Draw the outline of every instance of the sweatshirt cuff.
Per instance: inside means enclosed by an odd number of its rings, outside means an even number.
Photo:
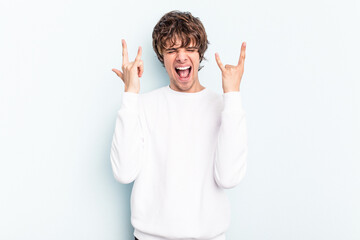
[[[244,111],[242,106],[242,102],[241,98],[240,91],[236,91],[232,92],[228,92],[223,94],[224,110],[224,112],[234,112],[241,113]]]
[[[122,98],[121,109],[129,109],[133,111],[138,112],[139,96],[139,94],[137,93],[127,92],[123,92]]]

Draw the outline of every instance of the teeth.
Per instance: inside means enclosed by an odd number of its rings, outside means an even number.
[[[190,68],[190,66],[186,66],[188,67],[178,67],[175,69],[180,70],[185,70]]]

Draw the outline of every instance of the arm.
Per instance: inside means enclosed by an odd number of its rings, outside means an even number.
[[[129,62],[126,41],[122,40],[122,56],[123,58],[122,71],[115,69],[111,69],[123,80],[125,87],[125,91],[122,97],[122,103],[117,115],[115,131],[113,137],[110,156],[112,168],[115,177],[119,182],[127,184],[135,180],[141,169],[141,163],[143,158],[144,138],[143,128],[140,119],[141,108],[139,92],[140,90],[140,82],[139,78],[143,75],[143,63],[141,59],[141,47],[139,47],[137,55],[133,62]]]
[[[143,130],[141,126],[139,104],[139,94],[130,92],[124,92],[123,95],[121,107],[117,115],[115,131],[113,137],[110,156],[113,173],[115,178],[120,182],[126,184],[135,180],[141,169],[142,164],[141,163],[143,158],[144,138]]]
[[[223,101],[224,106],[223,111],[221,114],[221,125],[219,131],[218,140],[215,157],[214,168],[214,172],[215,180],[220,187],[225,188],[233,188],[240,182],[245,175],[247,158],[247,134],[245,113],[242,106],[240,91],[240,85],[244,70],[246,44],[245,41],[242,45],[238,64],[236,66],[228,65],[223,65],[220,59],[219,54],[215,54],[216,61],[222,73]]]
[[[245,113],[242,107],[240,92],[228,92],[223,95],[224,108],[221,117],[221,124],[218,137],[218,142],[215,155],[214,172],[215,179],[218,185],[223,188],[233,188],[245,177],[247,158],[247,133]]]

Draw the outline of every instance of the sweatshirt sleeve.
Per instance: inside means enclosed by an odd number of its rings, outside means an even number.
[[[247,131],[245,113],[242,107],[242,104],[240,92],[229,92],[223,94],[223,110],[221,114],[221,123],[218,136],[218,140],[216,149],[214,167],[214,174],[216,183],[221,187],[226,189],[235,187],[243,178],[245,176],[247,160]]]
[[[116,124],[112,142],[110,156],[113,173],[116,180],[125,184],[129,183],[135,180],[141,169],[142,156],[144,147],[144,136],[140,118],[141,105],[139,93],[124,92],[122,98],[122,102],[116,118]]]

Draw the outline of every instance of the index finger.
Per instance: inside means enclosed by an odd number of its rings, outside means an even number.
[[[128,54],[127,47],[126,43],[124,39],[122,39],[122,48],[123,64],[124,64],[129,62],[128,58]]]
[[[241,51],[239,59],[238,66],[243,65],[245,60],[246,43],[247,42],[243,42],[241,47]]]
[[[221,61],[218,53],[215,53],[215,57],[217,64],[222,72],[223,71],[225,70],[225,69]]]

